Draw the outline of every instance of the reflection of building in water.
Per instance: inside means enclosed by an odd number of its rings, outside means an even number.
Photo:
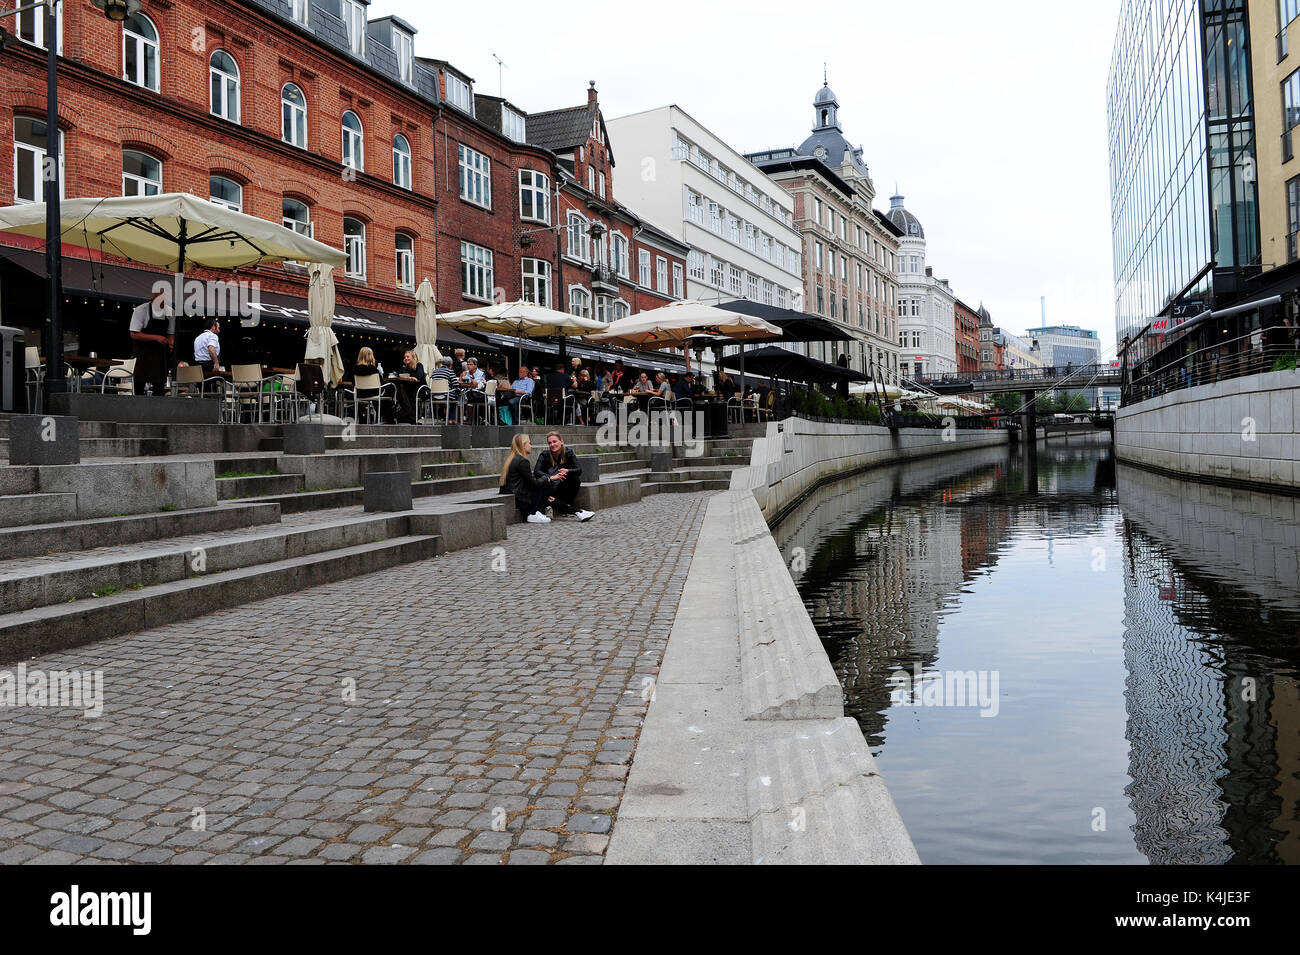
[[[1181,481],[1122,466],[1117,475],[1119,497],[1126,516],[1125,593],[1125,656],[1128,669],[1127,702],[1132,805],[1138,846],[1153,863],[1228,862],[1300,862],[1300,701],[1296,681],[1300,660],[1294,636],[1300,628],[1296,500]]]

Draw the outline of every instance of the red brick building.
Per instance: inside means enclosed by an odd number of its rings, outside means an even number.
[[[593,85],[585,107],[530,115],[498,97],[475,96],[472,79],[446,61],[414,56],[415,29],[394,16],[366,21],[367,0],[177,0],[145,0],[142,12],[117,25],[83,0],[65,0],[59,90],[65,197],[191,192],[301,231],[348,253],[349,266],[336,272],[336,327],[346,362],[365,343],[391,354],[413,336],[414,290],[429,277],[440,312],[455,311],[477,303],[525,298],[608,321],[683,296],[686,248],[614,201],[613,160]],[[45,56],[38,21],[14,15],[5,25],[16,37],[0,55],[0,124],[15,159],[0,170],[0,200],[41,201],[38,173],[45,153]],[[127,317],[159,274],[103,254],[91,259],[69,246],[64,259],[66,349],[128,354]],[[227,359],[293,361],[306,323],[306,269],[288,264],[245,269],[240,278],[261,284],[260,325],[222,329]],[[42,242],[0,235],[0,320],[36,331],[44,320]],[[473,340],[443,328],[447,344],[473,344]],[[196,273],[199,278],[230,279],[230,273]]]
[[[981,368],[979,320],[979,313],[957,298],[954,307],[955,341],[956,348],[957,368],[959,374],[977,373]]]
[[[290,5],[271,0],[151,2],[122,25],[108,20],[89,3],[65,2],[59,84],[64,191],[67,197],[188,192],[285,224],[349,253],[349,266],[336,272],[340,337],[346,359],[364,341],[380,342],[410,333],[415,285],[435,272],[436,171],[431,120],[437,110],[437,76],[409,57],[414,30],[394,17],[370,22],[360,36],[322,3],[305,4],[305,22],[294,21]],[[9,27],[27,42],[11,42],[0,58],[0,122],[17,161],[1,165],[0,189],[15,202],[34,197],[20,158],[44,152],[45,75],[43,37],[22,34],[23,22],[16,16]],[[70,346],[123,354],[127,345],[124,316],[153,277],[65,262],[65,307]],[[305,322],[306,271],[299,266],[261,266],[240,277],[260,282],[263,302],[304,313],[269,309],[257,335],[259,350],[274,349],[277,331],[292,340]],[[18,294],[11,298],[7,280],[4,312],[31,327],[44,311]],[[32,269],[36,254],[12,256],[6,263],[6,279]],[[5,245],[42,245],[0,236]],[[229,279],[227,273],[197,276]]]

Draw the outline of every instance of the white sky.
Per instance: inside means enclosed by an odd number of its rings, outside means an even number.
[[[965,0],[874,0],[807,6],[787,0],[752,0],[748,3],[665,0],[652,4],[488,0],[474,12],[462,6],[455,15],[425,0],[373,0],[370,17],[396,14],[417,27],[416,54],[446,59],[475,78],[477,92],[498,94],[497,54],[505,63],[501,93],[528,112],[583,104],[588,80],[595,79],[606,118],[676,102],[740,153],[800,143],[809,133],[825,60],[846,137],[863,148],[877,192],[876,209],[887,210],[895,182],[926,230],[928,262],[972,308],[984,301],[998,324],[1016,333],[1039,324],[1041,295],[1045,294],[1048,324],[1071,324],[1099,330],[1106,355],[1115,341],[1105,103],[1105,87],[1120,1],[1000,0],[975,5]],[[800,23],[801,8],[815,13]]]

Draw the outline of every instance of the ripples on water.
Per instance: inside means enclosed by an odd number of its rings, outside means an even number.
[[[1300,500],[1180,481],[1113,463],[1107,448],[1050,443],[1040,448],[1036,472],[1028,472],[1018,454],[1001,449],[963,453],[865,473],[821,490],[786,517],[775,532],[788,556],[804,550],[793,574],[845,690],[846,712],[859,721],[923,861],[1035,863],[1279,863],[1300,861],[1300,550],[1296,534]],[[996,715],[980,716],[980,706],[901,706],[899,675],[959,672],[997,675]]]

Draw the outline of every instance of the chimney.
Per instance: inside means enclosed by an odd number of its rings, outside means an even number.
[[[595,80],[589,80],[588,99],[588,107],[593,108],[597,106],[597,93]]]

